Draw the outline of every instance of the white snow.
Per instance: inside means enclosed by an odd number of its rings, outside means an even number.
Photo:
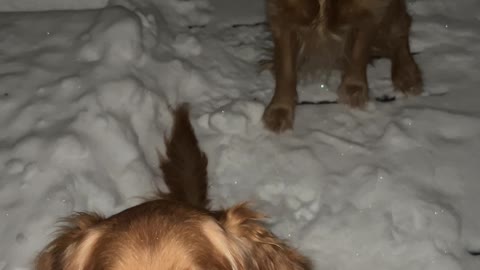
[[[210,159],[211,196],[215,206],[228,206],[248,199],[269,215],[271,228],[313,259],[316,269],[362,270],[379,269],[439,270],[480,269],[480,259],[467,253],[480,251],[480,111],[479,107],[480,3],[474,0],[409,1],[413,16],[412,47],[424,73],[427,93],[448,93],[441,96],[402,98],[390,104],[371,103],[366,111],[352,110],[340,105],[306,105],[298,107],[294,130],[278,135],[267,132],[262,126],[261,115],[272,93],[273,79],[268,72],[258,73],[256,62],[263,58],[269,35],[263,24],[264,1],[208,0],[114,0],[110,1],[2,0],[0,10],[17,13],[0,13],[0,270],[31,269],[32,258],[51,238],[56,220],[77,210],[99,211],[108,215],[134,205],[153,192],[154,180],[163,186],[157,164],[156,149],[163,151],[163,138],[172,123],[168,107],[184,101],[191,103],[193,121],[200,142]],[[331,80],[315,79],[302,82],[300,88],[301,100],[332,100],[337,81],[333,75]],[[392,91],[386,61],[379,61],[369,72],[373,92],[383,93]]]

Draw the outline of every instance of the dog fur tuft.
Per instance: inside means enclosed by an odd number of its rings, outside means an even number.
[[[164,180],[170,191],[170,193],[166,196],[170,199],[188,203],[193,206],[201,208],[207,208],[209,202],[207,198],[208,180],[207,170],[208,160],[205,154],[200,148],[189,118],[189,108],[187,104],[183,104],[174,109],[174,122],[170,137],[165,139],[166,151],[166,157],[160,157],[160,167],[164,176]]]

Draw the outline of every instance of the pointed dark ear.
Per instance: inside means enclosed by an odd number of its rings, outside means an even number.
[[[59,230],[55,239],[47,245],[45,249],[40,252],[35,261],[35,270],[87,270],[91,257],[99,239],[103,236],[105,230],[97,225],[104,218],[96,214],[82,213],[78,213],[64,220],[66,225]]]

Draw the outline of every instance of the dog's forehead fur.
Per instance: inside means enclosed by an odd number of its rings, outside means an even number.
[[[99,242],[97,248],[99,257],[100,268],[116,270],[145,269],[167,269],[186,270],[205,269],[205,264],[229,265],[232,261],[222,249],[227,244],[221,229],[211,216],[202,211],[180,205],[176,202],[160,200],[140,205],[107,219],[110,229]],[[149,215],[143,215],[145,211],[149,211]],[[222,256],[211,256],[216,253]]]

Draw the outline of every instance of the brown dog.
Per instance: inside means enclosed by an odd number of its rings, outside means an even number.
[[[107,218],[91,213],[79,213],[67,219],[67,226],[60,230],[58,235],[37,257],[35,270],[121,270],[144,269],[183,270],[310,270],[310,264],[307,259],[278,239],[258,221],[263,216],[251,210],[243,203],[226,210],[214,211],[207,210],[207,158],[199,148],[189,119],[187,106],[181,106],[175,112],[175,118],[171,138],[165,141],[167,157],[161,160],[161,167],[170,193],[165,195],[158,191],[158,198],[144,203]]]
[[[422,91],[422,80],[420,71],[411,54],[409,44],[409,34],[411,19],[407,11],[405,0],[267,0],[267,15],[273,38],[274,44],[273,70],[276,83],[274,95],[263,116],[263,121],[268,129],[279,132],[292,128],[297,97],[296,87],[297,81],[297,71],[304,62],[315,56],[325,68],[339,68],[342,72],[342,81],[338,89],[339,101],[354,107],[363,107],[368,100],[368,88],[366,72],[367,65],[373,57],[388,57],[392,63],[392,79],[395,89],[409,95],[419,95]]]

